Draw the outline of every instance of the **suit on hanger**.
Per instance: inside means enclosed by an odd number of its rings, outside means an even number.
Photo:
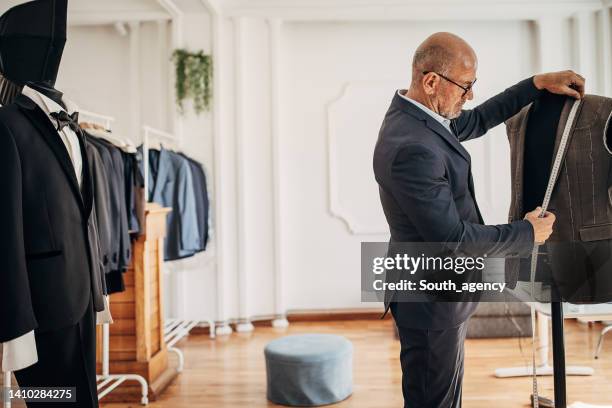
[[[206,177],[202,165],[198,162],[181,153],[180,156],[187,160],[190,166],[192,172],[194,193],[200,238],[200,251],[205,251],[208,240],[208,227],[209,205]]]
[[[111,156],[114,171],[109,176],[111,179],[118,198],[119,210],[119,230],[116,238],[119,242],[118,268],[122,273],[128,268],[131,257],[131,241],[129,235],[128,218],[125,183],[126,182],[124,164],[121,150],[106,140],[98,139],[99,143],[107,148]]]
[[[111,215],[109,206],[110,202],[109,183],[108,179],[102,158],[95,146],[85,138],[85,144],[93,182],[95,194],[94,199],[94,207],[96,214],[99,240],[100,252],[103,273],[106,273],[109,266],[109,262],[111,257],[111,250],[113,238],[111,234]]]
[[[113,160],[110,152],[107,146],[103,144],[96,138],[91,136],[84,130],[84,134],[86,142],[96,149],[100,157],[104,175],[106,179],[109,198],[108,205],[109,216],[108,223],[108,227],[111,238],[111,244],[108,253],[108,261],[105,265],[105,272],[108,273],[119,269],[120,240],[118,238],[120,234],[121,225],[120,216],[120,198],[117,185],[114,179],[115,170]]]
[[[153,150],[149,151],[152,159],[150,163],[153,170],[149,174],[150,201],[172,208],[172,212],[167,215],[167,235],[165,241],[165,260],[173,260],[193,256],[201,247],[192,172],[188,161],[177,154],[162,148],[158,153]]]

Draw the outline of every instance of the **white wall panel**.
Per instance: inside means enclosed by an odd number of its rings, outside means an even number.
[[[360,302],[360,242],[389,239],[373,178],[371,154],[384,113],[396,89],[409,86],[412,54],[423,38],[436,31],[450,31],[464,37],[475,49],[479,59],[475,99],[465,106],[471,108],[527,76],[544,70],[572,68],[585,70],[593,79],[594,89],[610,90],[611,51],[600,47],[610,47],[610,10],[597,12],[598,1],[534,1],[520,9],[506,1],[501,9],[473,1],[463,7],[435,5],[441,14],[433,13],[427,3],[387,1],[382,9],[366,1],[290,1],[264,0],[223,2],[219,14],[197,13],[199,1],[177,1],[180,6],[188,3],[180,31],[186,48],[214,53],[214,112],[196,116],[189,112],[181,121],[184,151],[205,165],[211,203],[211,242],[206,253],[168,264],[166,278],[166,315],[193,318],[211,317],[220,321],[267,317],[298,309],[373,307]],[[110,25],[71,26],[57,86],[84,108],[117,117],[115,132],[140,141],[133,128],[135,103],[139,105],[141,122],[171,131],[177,118],[172,98],[171,25],[160,29],[159,22],[144,22],[140,25],[139,84],[129,83],[129,36],[122,36]],[[510,199],[509,150],[503,125],[492,130],[482,139],[465,143],[472,156],[477,199],[487,223],[505,223]],[[113,1],[104,16],[105,20],[125,10],[130,20],[140,14],[144,20],[165,15],[161,8],[142,1]],[[85,3],[77,12],[80,23],[94,23]],[[236,42],[234,20],[242,17],[241,38]],[[130,87],[141,89],[139,97],[130,96]]]

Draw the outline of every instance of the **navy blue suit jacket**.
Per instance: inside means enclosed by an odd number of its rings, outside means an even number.
[[[422,242],[475,244],[484,245],[487,252],[528,253],[534,241],[533,229],[529,221],[521,220],[501,225],[485,225],[476,201],[472,176],[470,155],[460,143],[483,135],[490,129],[516,114],[520,109],[537,98],[540,91],[533,85],[533,78],[528,78],[489,99],[472,110],[463,110],[458,118],[451,121],[452,134],[441,124],[417,106],[395,94],[382,124],[374,152],[373,163],[376,180],[379,185],[380,199],[390,229],[391,243],[404,242]],[[396,302],[392,311],[397,324],[404,327],[438,329],[454,327],[467,320],[475,310],[477,302],[444,302],[432,303]],[[386,294],[384,317],[393,301],[393,297]]]

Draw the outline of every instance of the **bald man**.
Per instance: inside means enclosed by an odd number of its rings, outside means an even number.
[[[471,171],[470,155],[461,143],[481,136],[518,112],[522,108],[537,98],[542,90],[581,98],[584,93],[584,78],[571,71],[539,74],[518,83],[471,110],[461,110],[466,101],[473,99],[473,86],[476,81],[477,59],[474,50],[461,38],[450,33],[436,33],[427,38],[417,49],[413,57],[412,78],[409,89],[397,91],[385,116],[374,152],[374,169],[382,205],[391,233],[390,244],[401,242],[423,242],[477,244],[488,250],[502,245],[507,251],[522,254],[531,249],[534,242],[544,242],[552,232],[554,215],[548,212],[540,219],[538,208],[526,214],[525,219],[502,225],[485,225],[476,202]],[[422,303],[396,301],[385,293],[385,316],[390,307],[399,332],[401,344],[400,360],[403,374],[402,383],[405,408],[437,408],[460,407],[464,361],[464,344],[467,322],[477,306],[476,302]]]

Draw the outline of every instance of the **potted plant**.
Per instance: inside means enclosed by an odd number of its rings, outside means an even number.
[[[210,55],[206,55],[202,50],[194,52],[191,52],[185,49],[176,49],[173,53],[172,57],[175,65],[176,77],[175,90],[176,88],[176,100],[180,114],[184,114],[184,101],[187,99],[192,99],[195,113],[199,114],[210,109],[210,104],[212,97],[212,60]]]

